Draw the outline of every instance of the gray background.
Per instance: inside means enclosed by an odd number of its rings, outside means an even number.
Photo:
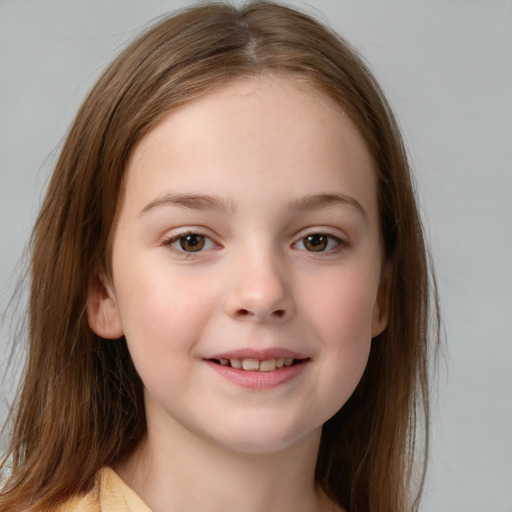
[[[435,260],[446,327],[447,356],[442,365],[434,405],[433,454],[423,512],[512,512],[512,200],[512,2],[495,0],[465,1],[435,1],[390,0],[386,1],[324,0],[310,3],[308,10],[317,11],[361,50],[371,63],[401,121],[420,189],[421,204]],[[56,150],[81,100],[104,66],[115,56],[121,47],[154,17],[191,2],[154,0],[71,1],[67,0],[0,0],[0,309],[4,309],[15,282],[12,274],[26,242]],[[0,396],[0,419],[5,416],[5,402],[11,392],[6,385]],[[4,325],[0,342],[0,358],[6,359],[7,331]],[[289,2],[302,7],[304,2]]]

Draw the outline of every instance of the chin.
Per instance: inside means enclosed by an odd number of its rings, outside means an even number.
[[[282,428],[274,422],[269,425],[263,425],[256,423],[251,424],[249,428],[242,426],[238,427],[234,426],[228,430],[225,430],[221,438],[216,436],[216,442],[228,450],[242,454],[257,455],[273,454],[287,449],[295,445],[300,445],[306,443],[319,443],[321,434],[321,425],[313,430],[298,431],[296,426],[292,428]]]

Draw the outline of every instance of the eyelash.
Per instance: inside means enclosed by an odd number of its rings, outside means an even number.
[[[219,246],[212,238],[197,231],[190,230],[176,235],[164,240],[163,244],[171,248],[178,253],[187,257],[191,257],[197,253],[212,249]],[[348,246],[347,242],[333,235],[320,231],[316,231],[307,234],[292,244],[292,247],[298,249],[298,245],[302,244],[302,251],[315,254],[332,254]],[[186,250],[183,243],[188,243],[193,245],[200,244],[198,250]],[[305,248],[307,243],[312,244],[312,247],[319,246],[319,250]],[[187,237],[192,239],[187,242]]]
[[[204,235],[199,232],[193,230],[181,233],[164,240],[163,244],[171,248],[178,253],[189,257],[197,253],[214,248],[219,246],[212,239],[211,237]],[[201,240],[195,242],[200,244],[198,251],[188,251],[184,249],[183,245],[187,238],[191,238],[194,237]],[[174,245],[178,243],[180,247]],[[193,241],[190,239],[189,243]]]
[[[299,243],[305,248],[301,250],[311,253],[324,254],[326,253],[331,254],[336,252],[342,248],[348,246],[347,242],[333,235],[320,231],[308,233],[292,245],[296,248]],[[320,250],[309,250],[305,247],[307,243],[320,246]],[[318,239],[314,240],[316,236]]]

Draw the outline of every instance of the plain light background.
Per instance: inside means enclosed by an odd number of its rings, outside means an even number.
[[[512,1],[323,0],[309,3],[289,2],[317,15],[350,40],[369,61],[395,109],[403,130],[419,187],[422,210],[436,265],[446,331],[447,359],[442,363],[434,406],[432,459],[422,511],[427,512],[512,512],[512,232]],[[128,41],[157,16],[192,2],[166,0],[0,0],[0,310],[4,310],[16,279],[11,275],[23,251],[59,146],[82,99],[102,70]],[[0,365],[6,357],[8,341],[5,325],[0,340]],[[0,392],[0,420],[4,420],[10,389]]]

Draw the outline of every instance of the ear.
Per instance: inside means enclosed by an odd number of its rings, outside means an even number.
[[[123,331],[121,319],[116,298],[111,285],[103,273],[94,275],[89,284],[87,309],[88,322],[90,327],[94,333],[103,338],[110,339],[116,339],[123,336]]]
[[[373,311],[371,331],[371,335],[372,339],[381,334],[385,329],[387,325],[389,316],[389,304],[390,300],[389,293],[389,286],[390,272],[389,267],[386,266],[382,272],[376,299]]]

